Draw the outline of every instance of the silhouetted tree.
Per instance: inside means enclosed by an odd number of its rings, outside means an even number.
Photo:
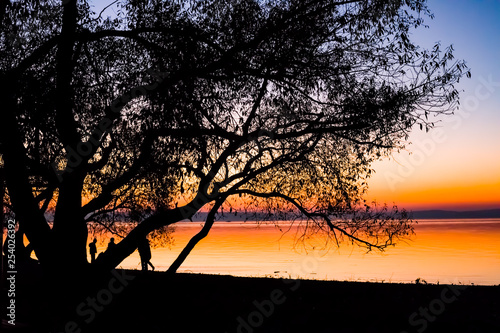
[[[3,1],[1,9],[1,81],[7,84],[0,92],[2,104],[0,145],[10,205],[41,262],[49,271],[64,267],[64,274],[76,275],[87,269],[87,222],[96,221],[111,228],[117,218],[137,224],[107,256],[98,257],[97,264],[106,269],[113,268],[136,249],[140,239],[155,231],[192,216],[204,206],[211,208],[204,228],[190,243],[169,270],[175,271],[195,244],[208,233],[217,211],[237,196],[244,207],[264,210],[270,214],[287,213],[287,218],[300,220],[310,230],[319,231],[338,241],[344,238],[366,247],[383,249],[413,231],[406,211],[364,208],[362,198],[373,161],[403,146],[413,125],[430,128],[434,125],[428,117],[450,113],[457,105],[458,94],[453,85],[465,74],[470,75],[463,61],[454,61],[451,46],[443,51],[438,43],[431,51],[416,46],[410,39],[410,30],[422,25],[424,16],[432,16],[423,0],[320,1],[236,0],[212,1],[115,1],[116,16],[104,18],[85,1],[58,1]],[[44,214],[49,210],[53,216],[52,228]]]

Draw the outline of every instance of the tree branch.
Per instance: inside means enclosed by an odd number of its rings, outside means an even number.
[[[318,213],[313,213],[306,210],[299,202],[292,198],[282,193],[276,192],[262,193],[251,190],[242,189],[244,190],[236,190],[231,193],[238,194],[245,194],[263,198],[272,198],[274,197],[283,199],[289,202],[295,206],[303,215],[311,219],[318,217],[322,218],[327,224],[331,231],[337,231],[346,236],[350,239],[364,245],[369,249],[374,248],[381,250],[385,249],[389,244],[382,244],[382,245],[371,243],[360,238],[333,224],[330,218],[326,214]]]
[[[201,240],[207,236],[210,230],[214,223],[215,219],[215,215],[224,202],[228,196],[222,196],[217,199],[214,205],[208,214],[202,230],[192,237],[188,243],[181,252],[175,260],[170,266],[167,271],[167,273],[174,274],[182,264],[193,249]]]

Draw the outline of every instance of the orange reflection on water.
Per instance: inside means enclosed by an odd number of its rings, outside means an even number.
[[[423,279],[430,283],[470,283],[491,285],[500,283],[500,218],[491,220],[447,220],[423,221],[416,226],[416,235],[412,240],[387,249],[384,253],[373,251],[367,254],[363,249],[344,243],[340,248],[332,247],[328,250],[317,247],[306,252],[301,244],[296,242],[295,226],[284,235],[272,224],[258,226],[254,223],[224,222],[216,223],[208,236],[198,244],[181,267],[180,271],[189,272],[238,275],[243,276],[267,276],[362,281],[412,282],[419,278]],[[179,223],[174,235],[175,245],[170,249],[161,248],[153,250],[153,264],[160,270],[166,269],[188,241],[201,227],[201,223]],[[122,267],[139,268],[139,256],[135,253],[122,263]],[[284,223],[281,229],[285,229],[289,224]]]

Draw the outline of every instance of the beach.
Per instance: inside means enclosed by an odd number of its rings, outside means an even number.
[[[65,319],[66,330],[72,332],[233,332],[241,333],[266,332],[399,332],[500,332],[500,286],[446,285],[432,285],[418,282],[411,284],[327,281],[238,277],[224,275],[184,274],[167,275],[163,272],[149,272],[145,274],[134,270],[115,270],[101,287],[92,292],[73,309],[68,309],[69,317]],[[46,332],[46,317],[51,311],[48,300],[51,291],[40,289],[37,281],[26,276],[18,282],[17,309],[18,326],[3,325],[3,332]],[[40,304],[32,303],[30,297],[45,297]]]

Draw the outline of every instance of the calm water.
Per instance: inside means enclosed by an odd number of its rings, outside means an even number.
[[[414,282],[418,277],[430,283],[455,283],[491,285],[500,284],[500,219],[463,220],[421,220],[415,229],[416,235],[409,241],[387,249],[384,253],[373,251],[369,253],[360,248],[345,244],[338,248],[332,247],[328,250],[318,247],[305,251],[301,243],[296,242],[294,228],[284,235],[273,224],[261,225],[250,222],[216,222],[208,237],[199,243],[178,271],[185,272],[255,276],[295,277],[315,279],[359,281]],[[152,261],[158,270],[165,270],[192,236],[200,230],[201,223],[178,223],[174,234],[175,244],[170,248],[154,248]],[[124,268],[140,269],[140,260],[136,251],[132,256],[123,261],[120,266]]]

